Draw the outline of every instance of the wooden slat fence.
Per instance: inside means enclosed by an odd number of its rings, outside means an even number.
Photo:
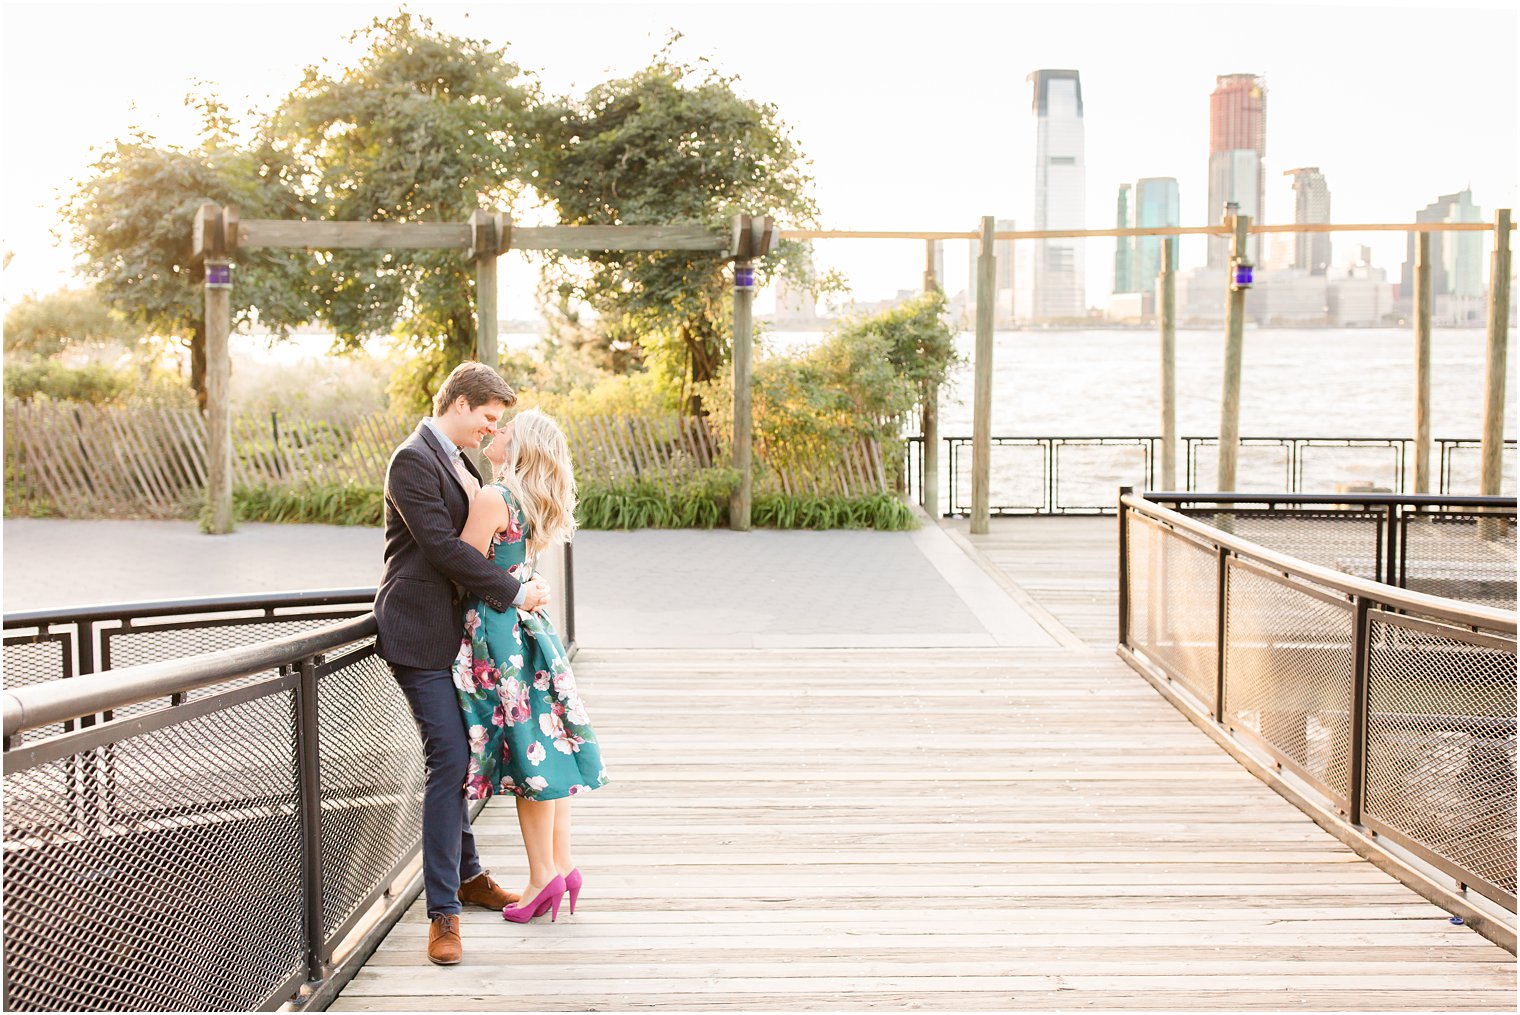
[[[198,512],[207,477],[204,418],[194,408],[104,407],[66,403],[7,400],[5,407],[6,483],[23,485],[13,498],[49,504],[66,517],[190,517]],[[313,417],[283,414],[242,415],[233,418],[233,481],[236,486],[262,487],[313,484],[381,484],[391,451],[416,427],[415,418],[390,412]],[[701,417],[587,416],[562,420],[581,483],[611,484],[645,478],[667,489],[684,478],[729,461],[728,453]],[[802,465],[790,462],[783,468],[768,467],[762,447],[758,458],[756,490],[803,494],[862,494],[890,489],[879,445],[864,441]]]

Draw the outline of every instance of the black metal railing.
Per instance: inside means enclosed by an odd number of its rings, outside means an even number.
[[[1120,484],[1148,490],[1157,486],[1161,444],[1160,436],[1133,435],[1125,436],[993,436],[990,511],[995,514],[1113,514],[1112,490]],[[1287,493],[1332,492],[1352,474],[1370,478],[1371,484],[1393,493],[1408,493],[1413,474],[1413,442],[1412,438],[1242,437],[1238,454],[1241,488],[1280,490]],[[1439,495],[1476,490],[1481,442],[1470,439],[1443,438],[1433,441]],[[970,514],[971,436],[949,436],[943,438],[942,512],[946,517]],[[1179,439],[1179,463],[1185,490],[1193,493],[1212,480],[1218,437],[1188,436]],[[910,496],[923,505],[923,436],[907,436],[904,467]],[[1512,463],[1516,440],[1505,441],[1506,462]]]
[[[1403,503],[1347,503],[1339,513],[1320,503],[1272,521],[1250,499],[1216,495],[1142,497],[1123,491],[1119,499],[1119,652],[1131,665],[1165,683],[1184,706],[1229,734],[1253,744],[1319,794],[1353,832],[1392,842],[1468,890],[1515,912],[1516,613],[1376,581],[1393,570],[1413,586],[1419,574],[1437,582],[1471,564],[1442,557],[1463,545],[1491,546],[1495,561],[1508,557],[1509,602],[1514,603],[1515,499],[1470,497],[1448,506],[1461,535],[1427,547],[1409,536],[1422,524],[1435,524],[1443,509],[1428,498],[1405,498]],[[1298,529],[1290,552],[1276,547],[1291,525]],[[1320,550],[1312,548],[1315,528],[1324,536]],[[1393,555],[1375,556],[1378,538]]]
[[[1231,494],[1146,491],[1146,499],[1202,519],[1230,533],[1313,564],[1402,588],[1505,610],[1516,608],[1516,515],[1514,498],[1376,494]]]
[[[242,1010],[325,1006],[421,888],[420,875],[408,873],[420,850],[424,763],[410,709],[374,646],[372,588],[15,613],[4,617],[4,897],[5,1007],[10,1010]],[[567,551],[555,621],[574,652],[574,571]]]

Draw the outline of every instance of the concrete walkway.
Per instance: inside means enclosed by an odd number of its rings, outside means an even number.
[[[937,526],[928,524],[911,533],[647,530],[636,532],[583,532],[576,542],[577,635],[581,646],[600,648],[815,648],[1053,647],[1054,636]],[[379,529],[304,525],[243,524],[232,536],[207,537],[191,522],[14,519],[4,522],[4,608],[6,612],[74,605],[304,589],[374,586],[379,577],[383,541]]]

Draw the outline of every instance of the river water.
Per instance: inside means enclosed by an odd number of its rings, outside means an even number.
[[[1244,337],[1240,417],[1242,437],[1384,438],[1411,437],[1414,424],[1414,348],[1409,329],[1246,329]],[[1124,436],[1160,434],[1159,337],[1154,330],[1001,331],[994,336],[992,431],[995,436]],[[1481,432],[1486,336],[1482,329],[1440,329],[1433,333],[1431,375],[1432,437],[1477,439]],[[1219,429],[1224,338],[1221,330],[1180,330],[1175,337],[1178,435],[1214,437]],[[1113,487],[1123,481],[1145,486],[1144,453],[1139,448],[1063,449],[1058,499],[1069,506],[1111,503]],[[1397,488],[1396,451],[1386,448],[1309,449],[1302,454],[1300,488],[1331,493],[1337,484],[1363,482]],[[1033,448],[1007,447],[993,451],[993,504],[1031,507],[1051,483],[1049,453]],[[963,359],[941,399],[942,436],[971,436],[973,334],[957,337]],[[1245,448],[1240,455],[1240,489],[1285,490],[1287,452],[1279,448]],[[1477,451],[1463,450],[1452,453],[1452,491],[1476,493]],[[762,341],[773,348],[793,348],[819,341],[818,333],[771,333]],[[1198,488],[1213,487],[1213,451],[1203,448],[1198,457]],[[1515,437],[1515,382],[1513,368],[1506,392],[1506,437]],[[961,464],[960,500],[969,500],[968,461]],[[1514,454],[1506,459],[1507,492],[1514,492]]]

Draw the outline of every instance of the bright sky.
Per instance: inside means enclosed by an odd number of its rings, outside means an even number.
[[[981,214],[1030,221],[1035,133],[1026,74],[1038,68],[1078,68],[1085,104],[1089,226],[1111,226],[1117,186],[1147,175],[1179,178],[1184,226],[1205,222],[1209,94],[1219,73],[1264,74],[1268,85],[1267,218],[1291,220],[1290,189],[1282,170],[1312,164],[1326,173],[1336,222],[1406,221],[1437,196],[1470,185],[1485,217],[1515,202],[1517,170],[1517,13],[1513,1],[1458,9],[1390,2],[1331,7],[1308,3],[1250,5],[1215,1],[1201,4],[649,4],[410,4],[442,30],[501,43],[552,92],[580,91],[643,66],[673,28],[684,34],[676,55],[738,75],[745,95],[776,105],[811,160],[825,227],[850,229],[974,229]],[[346,57],[349,33],[397,6],[372,3],[224,3],[88,5],[54,1],[46,4],[8,3],[3,8],[3,248],[15,254],[3,277],[7,299],[68,284],[73,252],[52,237],[59,199],[94,159],[94,152],[141,123],[165,142],[189,142],[197,126],[182,97],[204,82],[236,108],[268,109],[296,83],[307,65]],[[878,299],[920,284],[922,244],[834,241],[820,247],[819,261],[846,271],[859,299]],[[531,317],[531,269],[515,254],[503,272],[502,314]],[[1101,303],[1111,280],[1112,240],[1088,244],[1089,303]],[[1404,236],[1367,234],[1376,262],[1396,278]],[[947,248],[947,289],[965,284],[966,247]],[[1184,266],[1202,259],[1202,245],[1183,249]]]

